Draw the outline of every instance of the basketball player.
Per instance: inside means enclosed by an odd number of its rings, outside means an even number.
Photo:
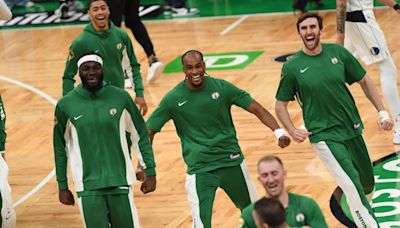
[[[148,119],[147,124],[150,138],[153,139],[155,134],[161,130],[165,123],[173,119],[178,135],[181,139],[183,158],[187,165],[186,188],[192,211],[193,227],[211,227],[212,210],[216,190],[220,187],[225,191],[237,207],[242,210],[249,204],[259,198],[247,170],[242,151],[239,146],[231,115],[231,106],[236,105],[248,111],[258,117],[263,124],[273,130],[279,141],[279,146],[283,148],[289,145],[290,141],[284,130],[279,128],[278,124],[272,115],[246,92],[226,81],[205,75],[206,66],[201,51],[191,50],[182,55],[183,72],[186,78],[166,94],[156,109]]]
[[[81,56],[86,53],[94,52],[103,57],[104,65],[104,80],[119,88],[124,88],[124,79],[126,75],[133,80],[133,85],[136,95],[135,101],[144,115],[147,113],[147,105],[144,98],[142,79],[140,71],[140,65],[137,61],[130,38],[124,30],[115,26],[112,22],[108,20],[110,13],[109,9],[105,0],[88,0],[88,14],[91,21],[85,28],[83,32],[74,40],[69,49],[69,55],[67,59],[63,77],[63,96],[73,90],[75,81],[74,78],[77,72],[77,57]]]
[[[374,178],[371,161],[362,134],[363,125],[353,98],[346,84],[358,83],[379,114],[380,120],[380,128],[387,131],[392,129],[393,123],[383,105],[373,81],[366,75],[366,71],[348,50],[338,44],[320,44],[320,37],[322,30],[322,17],[314,13],[306,13],[297,20],[297,30],[304,44],[303,49],[296,53],[283,65],[280,83],[276,96],[276,114],[296,142],[302,142],[308,138],[317,154],[346,196],[347,202],[357,227],[378,227],[377,221],[365,194],[373,193],[374,186]],[[294,127],[288,112],[288,104],[296,97],[301,106],[306,129],[298,129]]]
[[[147,133],[147,128],[140,112],[127,92],[108,83],[103,83],[103,61],[97,54],[89,54],[81,57],[77,64],[82,83],[58,101],[55,112],[54,141],[54,149],[56,173],[59,191],[59,199],[62,204],[73,205],[75,201],[71,192],[68,188],[67,173],[67,159],[71,160],[71,169],[75,187],[78,197],[78,203],[84,222],[84,227],[92,228],[105,227],[124,227],[128,228],[139,227],[139,223],[133,196],[132,184],[135,180],[135,173],[132,164],[130,152],[127,145],[126,132],[130,133],[131,140],[134,144],[140,164],[145,168],[146,176],[141,187],[142,192],[146,193],[154,191],[156,186],[155,166],[152,148]]]
[[[8,183],[8,167],[5,161],[5,148],[6,136],[5,127],[6,115],[2,99],[0,94],[0,155],[1,153],[0,160],[0,210],[1,208],[0,215],[0,227],[5,228],[15,228],[16,218],[15,212],[13,207],[13,203],[11,195],[11,189]]]
[[[397,70],[390,53],[386,42],[384,34],[376,20],[373,10],[373,0],[337,0],[337,43],[343,45],[356,56],[359,56],[362,61],[367,65],[374,64],[378,66],[380,72],[381,88],[383,95],[389,107],[394,120],[394,131],[393,144],[400,144],[400,100],[397,85]],[[392,8],[398,13],[400,13],[400,5],[393,0],[377,0],[380,2]]]
[[[323,228],[328,228],[327,224],[320,208],[314,200],[305,196],[287,192],[285,188],[286,171],[280,158],[273,155],[267,155],[258,160],[258,180],[262,185],[265,190],[266,195],[264,198],[269,197],[278,200],[283,205],[286,216],[286,221],[289,227],[303,227],[305,226]],[[243,228],[256,228],[256,223],[254,219],[254,210],[256,206],[253,202],[242,211]]]

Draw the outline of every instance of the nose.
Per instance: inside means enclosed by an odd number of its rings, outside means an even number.
[[[192,75],[196,75],[199,71],[195,66],[192,70]]]

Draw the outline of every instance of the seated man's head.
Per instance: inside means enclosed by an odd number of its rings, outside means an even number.
[[[287,228],[285,210],[282,204],[277,200],[276,199],[263,197],[262,199],[258,200],[255,204],[253,212],[253,218],[256,224],[257,228]]]

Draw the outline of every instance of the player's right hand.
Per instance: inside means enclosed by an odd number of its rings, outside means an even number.
[[[301,143],[305,141],[308,137],[308,136],[312,134],[312,133],[308,131],[305,129],[296,129],[294,130],[290,132],[289,132],[292,137],[296,142]]]
[[[71,191],[67,189],[63,190],[59,190],[59,201],[64,204],[67,205],[74,205],[75,203],[73,195]]]
[[[284,135],[285,136],[281,136],[278,141],[278,145],[282,148],[283,148],[287,147],[290,143],[290,138],[288,136]]]
[[[156,187],[156,176],[146,176],[141,186],[141,190],[144,194],[155,191]]]

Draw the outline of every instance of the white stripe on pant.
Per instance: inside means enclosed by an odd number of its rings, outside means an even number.
[[[186,174],[186,185],[185,183],[186,190],[188,194],[188,199],[192,212],[192,217],[193,221],[192,226],[194,228],[201,228],[205,227],[201,220],[200,214],[200,210],[199,199],[197,194],[196,183],[196,174]],[[240,165],[246,184],[249,194],[251,202],[254,202],[259,199],[259,196],[256,188],[253,181],[252,181],[249,173],[247,167],[245,160],[244,159]]]
[[[368,209],[364,206],[357,190],[351,179],[343,169],[335,158],[327,145],[324,141],[322,141],[317,143],[313,143],[312,145],[320,159],[333,177],[334,177],[336,181],[339,186],[343,191],[346,196],[347,202],[349,206],[352,216],[357,227],[368,227],[374,228],[378,227],[378,225],[373,217],[369,213]]]

